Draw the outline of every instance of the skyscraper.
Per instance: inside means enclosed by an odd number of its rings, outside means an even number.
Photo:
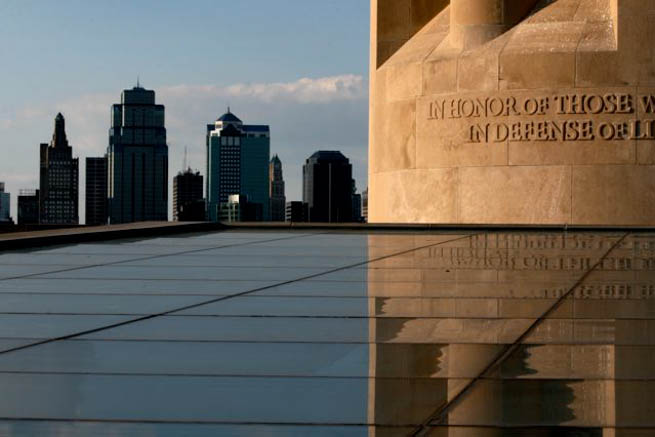
[[[308,221],[308,213],[307,204],[301,201],[292,201],[286,203],[285,220],[287,222],[296,222],[296,223]]]
[[[340,151],[318,151],[308,158],[303,168],[303,201],[308,204],[308,221],[313,222],[352,222],[352,166],[347,158]]]
[[[270,130],[268,125],[244,125],[240,119],[230,112],[229,107],[227,112],[207,127],[206,145],[207,149],[206,191],[207,195],[207,213],[210,221],[219,221],[219,210],[221,203],[227,203],[230,195],[241,195],[246,196],[253,209],[262,210],[261,219],[270,220],[269,201],[269,181],[268,170],[270,155]]]
[[[103,225],[107,223],[107,182],[108,178],[107,169],[107,158],[106,157],[90,157],[86,158],[86,178],[85,189],[86,204],[85,213],[86,225]]]
[[[17,225],[34,225],[39,224],[39,200],[40,194],[38,189],[21,189],[17,198]]]
[[[111,224],[153,220],[167,221],[168,177],[168,147],[166,143],[165,114],[165,106],[155,104],[155,91],[142,88],[138,83],[132,90],[123,90],[120,104],[114,104],[112,108],[108,152],[108,213]]]
[[[198,172],[193,172],[189,167],[186,171],[180,172],[174,177],[173,184],[173,221],[205,221],[205,203],[203,199],[203,176]]]
[[[362,195],[357,193],[356,181],[353,178],[352,183],[352,193],[351,197],[352,211],[352,221],[358,223],[363,221],[362,212]]]
[[[11,223],[10,206],[10,193],[5,192],[5,182],[0,182],[0,224],[7,223]]]
[[[274,155],[269,165],[269,185],[270,207],[271,221],[285,221],[285,207],[286,203],[285,190],[285,184],[283,178],[282,165],[281,161],[277,155]]]
[[[68,142],[65,129],[65,120],[62,114],[58,113],[55,119],[54,132],[50,144],[44,143],[40,144],[40,196],[39,200],[40,218],[40,224],[78,224],[79,220],[78,210],[79,168],[78,158],[72,158],[72,148]]]

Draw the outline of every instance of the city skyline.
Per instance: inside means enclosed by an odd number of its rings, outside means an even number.
[[[39,9],[9,0],[0,6],[2,34],[13,46],[4,48],[10,68],[0,73],[6,92],[0,107],[0,153],[12,152],[12,160],[0,160],[0,179],[12,195],[12,214],[15,219],[18,190],[38,187],[38,151],[32,147],[48,134],[52,116],[61,111],[67,119],[69,140],[75,145],[74,155],[80,158],[80,199],[85,195],[85,157],[103,156],[107,144],[108,114],[118,92],[136,85],[138,75],[144,87],[157,91],[158,101],[167,107],[167,119],[170,175],[182,170],[184,148],[188,146],[190,166],[204,173],[204,124],[221,115],[229,104],[244,120],[272,125],[271,154],[278,154],[285,164],[288,200],[301,199],[302,164],[307,155],[318,149],[339,149],[352,159],[358,186],[366,187],[368,98],[368,2],[339,1],[318,5],[292,1],[274,7],[265,2],[251,1],[230,6],[232,19],[248,13],[249,21],[258,29],[255,35],[239,31],[237,26],[224,18],[215,3],[197,2],[190,8],[164,1],[161,8],[149,12],[162,29],[146,24],[150,33],[142,36],[137,19],[146,13],[144,6],[124,4],[119,8],[82,4],[57,8],[45,2],[37,2]],[[124,29],[101,28],[103,42],[94,54],[80,35],[87,35],[96,17],[103,14],[124,19]],[[183,43],[171,43],[183,33],[169,24],[177,16],[222,24],[209,31],[194,30],[182,36]],[[25,54],[51,44],[61,47],[60,57],[53,61],[45,54],[50,69],[35,68]],[[22,28],[44,13],[52,18],[29,38],[16,39]],[[170,51],[144,51],[143,59],[137,59],[134,53],[155,40],[170,46]],[[206,47],[229,38],[237,41],[223,46],[219,59],[208,58]],[[133,49],[124,54],[108,46],[125,44],[129,38],[136,38]],[[330,20],[340,25],[311,32],[315,20]],[[263,33],[272,46],[261,59],[261,42]],[[120,61],[122,69],[105,69],[107,63],[115,63],[124,55],[128,62]],[[81,21],[80,27],[60,25],[71,20]],[[261,68],[258,63],[273,62],[275,68]],[[313,42],[299,41],[295,34],[302,34]],[[169,200],[172,192],[172,176],[169,180]],[[86,215],[81,201],[80,218]],[[322,47],[307,54],[308,47]],[[186,66],[180,66],[179,58],[185,58]]]

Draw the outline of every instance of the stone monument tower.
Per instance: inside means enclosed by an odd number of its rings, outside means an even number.
[[[369,222],[421,223],[629,225],[655,225],[655,0],[371,0],[371,102],[369,192]]]

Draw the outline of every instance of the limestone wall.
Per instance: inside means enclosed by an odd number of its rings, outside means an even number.
[[[655,64],[652,53],[655,41],[655,0],[372,0],[369,213],[370,222],[453,223],[655,225]]]

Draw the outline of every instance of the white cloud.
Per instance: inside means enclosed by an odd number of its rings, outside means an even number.
[[[325,103],[340,100],[353,100],[361,98],[366,95],[363,77],[354,75],[345,75],[315,79],[304,78],[292,83],[248,84],[233,85],[227,88],[227,92],[231,96],[249,97],[269,102],[279,99],[287,99],[301,103]]]
[[[182,98],[193,96],[198,96],[218,98],[246,98],[269,103],[277,100],[281,100],[302,103],[326,103],[344,100],[356,100],[367,96],[366,84],[362,76],[354,75],[341,75],[315,79],[303,78],[293,82],[239,84],[223,87],[208,85],[179,85],[160,89],[161,97]]]

